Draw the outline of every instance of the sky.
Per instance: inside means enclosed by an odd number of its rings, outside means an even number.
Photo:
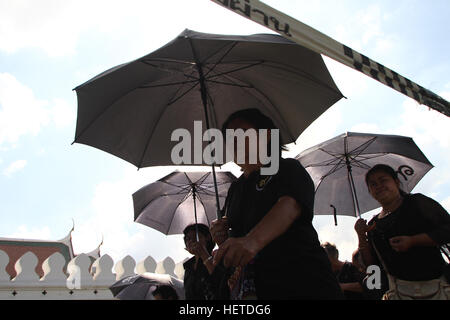
[[[168,236],[133,221],[132,194],[141,187],[158,179],[173,171],[174,167],[145,168],[138,171],[133,165],[104,152],[85,145],[74,144],[77,106],[76,94],[72,89],[105,70],[148,54],[173,39],[186,28],[201,32],[246,35],[271,31],[207,0],[123,1],[101,0],[0,0],[0,237],[57,240],[66,237],[74,221],[73,246],[76,254],[94,250],[102,240],[101,253],[110,255],[116,262],[129,254],[138,262],[150,255],[158,262],[169,256],[177,263],[188,257],[181,236]],[[382,1],[334,0],[265,0],[267,4],[303,22],[449,100],[450,96],[450,42],[446,40],[450,31],[448,16],[450,5],[448,0],[421,1],[417,0]],[[336,83],[346,98],[336,103],[307,128],[284,156],[292,157],[309,147],[347,131],[411,136],[434,166],[413,191],[432,197],[450,211],[450,136],[450,119],[356,71],[328,58],[323,57]],[[341,260],[350,260],[352,252],[357,248],[357,239],[353,227],[356,218],[339,216],[336,227],[332,216],[315,216],[314,225],[321,241],[335,242],[341,253]],[[233,164],[222,167],[238,175],[238,168]],[[362,216],[367,219],[377,212],[373,211]]]

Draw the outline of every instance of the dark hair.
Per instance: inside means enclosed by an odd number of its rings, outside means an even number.
[[[233,113],[229,116],[222,126],[222,133],[225,137],[227,127],[232,121],[237,119],[241,119],[253,125],[257,129],[279,129],[270,118],[262,113],[259,109],[255,108],[247,108],[249,109],[240,110]],[[281,134],[279,139],[280,139],[279,143],[280,149],[280,157],[281,155],[281,150],[285,151],[289,150],[282,144]],[[271,151],[270,144],[270,140],[269,142],[269,146],[268,150]]]
[[[337,259],[339,256],[339,252],[336,246],[335,245],[328,242],[326,242],[322,244],[322,246],[329,255],[335,257]]]
[[[365,178],[366,185],[368,186],[368,181],[370,176],[376,172],[383,172],[387,174],[392,177],[395,181],[400,181],[398,177],[398,173],[391,167],[388,165],[382,164],[378,164],[374,166],[366,173]],[[400,195],[404,196],[408,194],[399,187],[399,189]]]
[[[180,300],[176,291],[172,286],[168,285],[159,285],[152,293],[153,296],[155,296],[159,294],[165,300]]]
[[[184,229],[183,233],[185,236],[191,231],[197,232],[195,231],[198,230],[198,232],[203,234],[206,238],[207,239],[206,248],[209,253],[211,253],[215,245],[215,244],[212,239],[212,237],[210,233],[209,227],[204,224],[199,223],[197,224],[193,224],[189,225]]]

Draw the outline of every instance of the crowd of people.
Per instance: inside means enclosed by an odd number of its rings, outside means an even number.
[[[381,211],[368,222],[361,218],[357,220],[354,228],[360,242],[352,257],[352,262],[339,260],[339,251],[331,242],[320,243],[318,235],[313,226],[314,186],[312,179],[298,160],[280,158],[279,169],[275,175],[265,176],[260,173],[261,163],[241,163],[242,174],[230,187],[223,211],[224,216],[212,223],[210,227],[199,224],[188,226],[184,232],[185,246],[193,257],[184,263],[185,271],[184,283],[187,300],[229,299],[234,300],[259,299],[349,299],[353,300],[432,299],[450,299],[450,268],[440,249],[450,242],[450,216],[438,202],[422,194],[408,194],[403,192],[395,171],[387,165],[376,165],[366,173],[367,192],[380,204]],[[277,129],[271,120],[256,109],[248,109],[232,114],[223,126],[223,132],[227,129]],[[295,270],[295,276],[288,275]]]

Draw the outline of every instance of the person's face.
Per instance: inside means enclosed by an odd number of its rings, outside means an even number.
[[[394,178],[387,173],[383,171],[376,171],[369,176],[368,181],[368,188],[369,192],[375,200],[382,204],[388,203],[396,199],[400,196],[399,184],[399,180]]]
[[[192,252],[191,251],[191,244],[197,242],[196,232],[195,229],[193,230],[191,230],[184,236],[184,240],[186,248],[191,254],[195,254]],[[207,240],[206,236],[203,233],[199,232],[198,231],[198,236],[200,244],[206,248]]]
[[[241,129],[245,132],[250,129],[256,130],[257,141],[256,142],[257,144],[255,149],[257,153],[256,154],[258,158],[259,154],[259,134],[258,129],[256,129],[254,125],[250,123],[245,120],[238,118],[233,120],[228,123],[227,128],[227,129],[231,129],[235,130],[237,129]],[[247,137],[245,140],[245,164],[248,164],[250,161],[250,147],[249,140]],[[236,137],[233,145],[234,147],[234,161],[239,165],[241,164],[237,163],[237,158],[238,146],[237,139]],[[267,132],[267,141],[269,141],[271,136],[270,135],[270,128]]]

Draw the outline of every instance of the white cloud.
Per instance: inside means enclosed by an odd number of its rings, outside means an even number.
[[[191,255],[184,248],[183,235],[165,235],[149,227],[134,222],[134,214],[132,194],[142,187],[159,179],[174,171],[175,167],[155,167],[138,170],[131,168],[124,171],[122,177],[118,179],[97,184],[92,200],[86,210],[92,212],[91,216],[78,222],[75,218],[75,230],[73,234],[73,244],[75,253],[88,252],[93,250],[100,242],[103,235],[104,239],[100,253],[110,255],[116,262],[127,255],[131,256],[138,262],[150,255],[158,262],[169,256],[177,263]],[[187,166],[180,169],[184,171],[209,171],[209,167],[191,167]],[[220,170],[228,170],[239,175],[238,170],[234,164],[227,164]]]
[[[62,99],[53,99],[49,112],[53,123],[57,128],[62,128],[70,126],[75,124],[76,120],[76,112],[75,108],[66,101]]]
[[[49,226],[39,227],[31,227],[29,230],[29,227],[24,225],[20,225],[15,232],[6,235],[4,236],[10,238],[23,239],[27,239],[48,240],[55,240],[53,239],[52,238],[51,231]]]
[[[15,144],[21,136],[28,134],[36,135],[42,127],[49,123],[49,114],[45,107],[48,102],[36,98],[31,89],[21,83],[13,76],[7,73],[0,73],[0,146],[4,143]]]
[[[155,181],[173,171],[173,168],[165,167],[143,169],[138,171],[133,168],[125,171],[124,175],[120,180],[100,182],[96,187],[90,207],[92,216],[78,224],[75,220],[75,230],[73,236],[74,249],[76,253],[92,251],[100,242],[103,235],[104,241],[101,250],[102,254],[109,254],[116,261],[128,255],[132,256],[136,261],[140,261],[149,255],[159,262],[167,256],[171,256],[177,263],[189,255],[184,249],[184,244],[181,236],[167,236],[150,228],[134,222],[134,212],[132,198],[132,194],[143,186]]]
[[[10,177],[14,174],[23,169],[27,165],[27,161],[25,160],[19,160],[12,162],[7,168],[3,170],[3,174],[8,177]]]
[[[20,49],[28,47],[36,47],[43,48],[50,56],[57,56],[73,52],[78,34],[79,25],[83,25],[82,18],[73,1],[43,0],[45,1],[4,1],[0,2],[0,37],[2,40],[0,44],[0,49],[8,53],[13,53]]]
[[[42,129],[42,128],[51,124],[58,128],[66,127],[74,123],[76,118],[75,111],[67,102],[61,99],[55,98],[50,101],[37,98],[32,89],[23,84],[11,74],[7,73],[0,73],[0,147],[14,146],[22,136],[28,135],[32,135],[36,136]]]
[[[101,0],[92,1],[86,0],[42,0],[38,1],[28,0],[0,2],[0,50],[10,53],[14,53],[22,48],[39,48],[52,57],[71,55],[75,53],[83,32],[99,31],[102,35],[113,38],[117,41],[126,41],[132,37],[140,37],[143,41],[132,41],[133,51],[138,52],[148,50],[149,46],[167,43],[167,34],[179,35],[183,28],[202,29],[197,31],[212,32],[219,29],[226,33],[241,30],[245,26],[250,29],[262,31],[264,28],[242,18],[207,0],[186,1],[182,0],[174,1],[158,1],[132,0],[125,2],[121,1]],[[227,25],[216,23],[219,16],[224,16],[231,22]],[[152,33],[150,45],[148,39],[148,33]],[[165,32],[158,32],[162,27]],[[221,15],[211,14],[215,12]]]
[[[367,54],[370,53],[373,57],[382,56],[386,57],[391,53],[399,39],[393,30],[386,31],[383,27],[386,21],[392,18],[390,14],[384,14],[379,4],[372,4],[361,10],[357,11],[352,15],[342,20],[342,22],[336,26],[334,34],[335,34],[334,38],[363,54]]]
[[[330,108],[317,119],[300,135],[295,144],[288,145],[289,151],[284,153],[282,157],[294,157],[306,149],[324,141],[330,139],[339,134],[337,130],[342,121],[343,112],[340,105],[335,105]]]
[[[359,124],[352,126],[349,131],[351,132],[370,133],[376,133],[380,134],[382,132],[379,126],[375,124],[369,123],[359,123]]]

